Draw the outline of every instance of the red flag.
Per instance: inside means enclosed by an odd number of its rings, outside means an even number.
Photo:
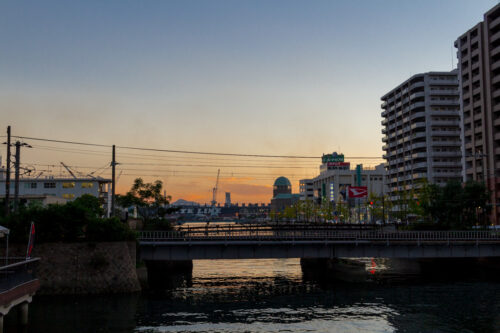
[[[26,256],[26,259],[30,259],[31,257],[31,253],[34,245],[35,227],[34,222],[31,223],[29,239]]]

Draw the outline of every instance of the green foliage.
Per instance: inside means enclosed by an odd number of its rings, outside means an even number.
[[[145,207],[148,206],[158,207],[169,203],[170,197],[165,197],[162,192],[163,190],[163,183],[161,180],[157,180],[153,183],[146,183],[140,178],[135,179],[130,191],[125,195],[123,199],[119,198],[126,203],[131,203],[127,206],[134,205]]]
[[[128,226],[120,221],[118,218],[114,217],[115,218],[97,219],[90,220],[86,228],[86,240],[91,241],[131,241],[135,240],[136,236],[134,232],[128,228]]]
[[[0,218],[0,224],[11,230],[11,240],[15,242],[26,242],[28,238],[29,230],[32,221],[35,223],[36,233],[36,242],[64,242],[87,241],[114,241],[131,240],[135,239],[134,233],[129,230],[127,225],[123,224],[117,219],[107,219],[101,218],[102,210],[96,197],[88,196],[82,196],[82,197],[62,205],[58,204],[53,204],[43,207],[39,205],[35,205],[27,207],[21,207],[17,213],[13,213],[6,217]]]
[[[445,230],[462,229],[468,229],[475,225],[483,225],[487,224],[487,216],[489,212],[489,207],[487,203],[489,196],[488,192],[484,184],[479,182],[470,181],[463,185],[458,182],[449,182],[443,187],[433,184],[424,183],[415,194],[415,199],[409,201],[409,211],[418,216],[427,224],[438,224],[437,228]]]
[[[143,230],[166,231],[168,231],[173,229],[173,227],[170,221],[169,220],[156,218],[157,219],[149,219],[145,221],[144,222]]]

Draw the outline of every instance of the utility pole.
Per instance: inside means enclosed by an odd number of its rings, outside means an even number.
[[[111,214],[109,215],[113,216],[115,215],[114,211],[115,205],[115,180],[115,168],[116,164],[115,155],[115,145],[113,145],[112,148],[112,160],[111,164],[112,168],[112,186],[111,205]]]
[[[9,201],[10,193],[10,173],[11,153],[10,149],[11,141],[11,128],[9,125],[7,128],[7,152],[6,169],[6,173],[5,194],[5,213],[6,217],[9,214],[10,210],[10,205]]]
[[[17,212],[18,208],[19,200],[19,179],[20,159],[20,149],[21,145],[20,141],[16,141],[15,146],[15,182],[14,203],[14,212]]]

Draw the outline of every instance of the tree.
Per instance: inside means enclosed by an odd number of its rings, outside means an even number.
[[[488,223],[486,217],[489,211],[489,207],[487,203],[489,195],[484,183],[472,181],[462,184],[456,181],[451,181],[444,186],[440,186],[433,184],[424,183],[416,193],[415,198],[409,204],[411,212],[419,217],[425,222],[434,224],[441,229],[465,229],[470,228],[475,225],[484,225]]]
[[[172,197],[163,195],[163,183],[160,179],[152,183],[145,183],[142,178],[136,178],[130,190],[124,195],[117,196],[117,202],[120,206],[124,207],[137,206],[140,213],[144,218],[148,219],[155,216],[161,216],[168,212],[163,206],[167,205]]]

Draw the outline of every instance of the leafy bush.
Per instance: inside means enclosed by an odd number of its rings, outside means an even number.
[[[165,219],[161,219],[157,218],[158,219],[148,219],[144,221],[143,231],[144,230],[151,230],[164,231],[168,231],[173,229],[172,224],[169,220]]]
[[[64,204],[52,204],[45,207],[38,205],[23,207],[18,211],[0,219],[0,224],[10,229],[11,231],[10,239],[14,242],[27,242],[31,222],[35,222],[36,236],[36,242],[64,242],[87,241],[116,241],[131,240],[135,239],[135,234],[129,229],[127,225],[123,224],[116,218],[109,219],[100,217],[102,212],[98,199],[89,195],[85,195],[75,200]]]
[[[86,230],[86,239],[89,241],[130,241],[135,240],[136,236],[134,232],[128,228],[128,226],[115,217],[116,218],[98,219],[94,219],[90,221],[87,225]]]

